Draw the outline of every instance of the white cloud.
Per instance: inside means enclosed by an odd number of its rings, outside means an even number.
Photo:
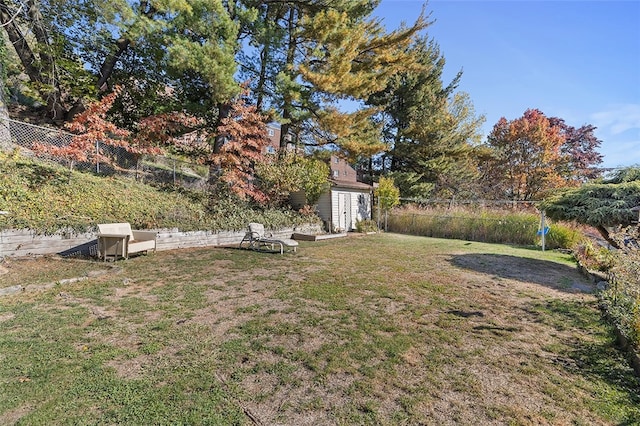
[[[625,132],[629,130],[637,129],[640,130],[640,104],[619,104],[617,105],[613,105],[606,110],[594,113],[590,117],[596,127],[613,135],[617,135]]]
[[[610,141],[606,140],[603,142],[601,151],[604,155],[604,161],[602,166],[607,167],[620,167],[640,164],[640,136],[637,139],[629,141]]]

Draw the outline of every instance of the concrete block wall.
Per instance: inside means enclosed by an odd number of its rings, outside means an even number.
[[[75,249],[79,251],[86,250],[87,254],[94,255],[97,253],[97,246],[95,233],[86,233],[76,234],[69,232],[63,230],[53,235],[39,235],[29,230],[4,230],[0,232],[0,257],[18,257],[43,255],[69,252]],[[83,248],[90,244],[93,240],[95,246],[92,251],[90,247]]]
[[[95,232],[77,234],[67,230],[62,230],[52,235],[39,235],[29,230],[5,230],[0,232],[0,257],[17,257],[59,254],[67,256],[77,255],[92,256],[97,256],[97,242]],[[197,247],[226,246],[239,244],[244,236],[246,231],[223,231],[219,232],[203,231],[196,231],[182,232],[175,229],[158,229],[157,251]],[[274,236],[285,238],[290,238],[294,232],[315,234],[321,232],[321,226],[313,223],[293,228],[285,228],[273,232]]]

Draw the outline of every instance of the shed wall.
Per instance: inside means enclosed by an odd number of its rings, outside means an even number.
[[[346,200],[345,205],[348,210],[346,219],[348,231],[356,230],[356,222],[367,219],[371,219],[371,193],[353,189],[341,188],[336,187],[331,190],[331,202],[332,224],[335,229],[342,228],[340,220],[344,213],[340,211],[340,197],[344,196]]]
[[[317,204],[317,209],[318,215],[323,221],[326,227],[326,223],[331,223],[332,219],[332,205],[331,192],[324,192],[320,197]]]

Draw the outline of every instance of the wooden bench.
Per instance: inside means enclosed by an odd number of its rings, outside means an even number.
[[[97,235],[98,243],[98,255],[106,261],[107,256],[113,256],[115,261],[118,256],[128,260],[129,255],[134,253],[147,252],[150,250],[156,251],[156,245],[157,233],[153,231],[132,230],[129,223],[109,223],[107,224],[98,224],[98,231]]]

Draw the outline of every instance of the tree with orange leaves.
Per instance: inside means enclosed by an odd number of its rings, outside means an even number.
[[[206,160],[211,166],[211,182],[218,184],[223,183],[235,194],[242,199],[249,198],[263,205],[268,199],[267,195],[256,185],[254,176],[255,164],[265,161],[263,151],[269,140],[267,134],[266,123],[267,117],[259,113],[254,105],[248,105],[243,97],[239,95],[232,104],[229,115],[222,120],[216,132],[225,139],[218,152],[211,152]]]
[[[175,145],[175,136],[200,124],[198,119],[185,113],[175,112],[146,117],[140,120],[135,133],[121,128],[109,120],[107,116],[115,101],[121,92],[120,86],[116,86],[112,92],[104,97],[99,101],[91,103],[83,112],[75,116],[73,121],[66,124],[65,128],[75,134],[70,144],[61,147],[36,143],[31,147],[34,151],[54,157],[66,159],[71,169],[75,162],[98,162],[115,166],[115,161],[105,151],[104,146],[120,148],[136,156],[147,154],[159,155],[164,153],[164,147]]]
[[[76,116],[73,121],[65,125],[65,128],[74,133],[71,144],[60,147],[35,142],[32,147],[35,152],[66,159],[71,169],[75,162],[94,161],[105,163],[112,163],[111,159],[96,148],[98,142],[108,145],[119,147],[127,147],[130,132],[119,127],[107,120],[106,116],[116,98],[120,92],[120,88],[116,87],[113,92],[105,96],[100,100],[89,105],[86,110]]]
[[[538,109],[528,109],[522,117],[508,122],[503,116],[494,126],[487,139],[487,144],[493,154],[481,166],[483,177],[483,186],[488,194],[497,198],[506,198],[516,201],[529,201],[539,199],[546,190],[568,186],[571,184],[561,173],[568,160],[567,156],[563,154],[562,149],[565,139],[558,126],[553,126],[549,119]]]

